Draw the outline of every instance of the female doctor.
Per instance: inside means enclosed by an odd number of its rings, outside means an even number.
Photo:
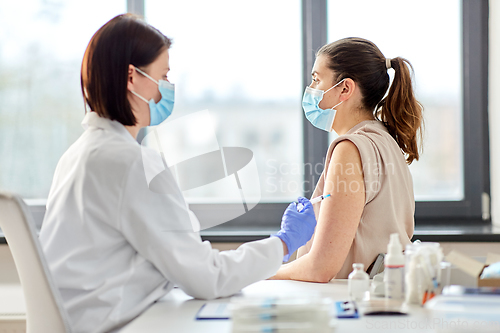
[[[115,17],[98,30],[90,41],[83,58],[81,73],[81,82],[84,99],[92,111],[87,113],[82,124],[86,130],[61,158],[56,169],[47,204],[47,209],[40,236],[40,241],[56,284],[60,291],[74,331],[79,332],[101,332],[118,330],[171,290],[176,285],[193,297],[206,299],[229,296],[247,285],[274,275],[287,257],[311,238],[316,224],[313,208],[306,198],[298,198],[306,207],[300,214],[293,202],[284,213],[280,231],[268,239],[244,244],[234,251],[220,252],[211,248],[210,242],[202,242],[199,233],[192,230],[192,220],[197,218],[188,208],[179,188],[168,168],[155,179],[155,189],[148,187],[143,165],[141,146],[135,141],[140,128],[161,123],[172,111],[174,100],[174,86],[168,82],[170,40],[157,30],[134,16],[126,14]]]

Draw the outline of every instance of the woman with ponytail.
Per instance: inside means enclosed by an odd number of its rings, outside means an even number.
[[[325,166],[312,197],[331,193],[331,197],[315,205],[314,210],[318,221],[313,238],[297,251],[297,260],[282,266],[273,279],[288,279],[317,282],[327,282],[334,278],[346,278],[351,271],[353,263],[363,263],[366,270],[374,261],[379,253],[385,253],[391,233],[397,233],[403,246],[410,243],[414,229],[414,213],[415,205],[412,179],[408,165],[419,159],[423,118],[423,108],[414,95],[411,75],[412,67],[408,60],[398,57],[392,59],[386,58],[374,43],[361,38],[346,38],[324,46],[318,51],[312,73],[312,84],[304,90],[303,105],[306,118],[315,126],[326,131],[334,131],[340,136],[332,142],[326,155]],[[394,78],[391,86],[388,72],[390,68],[394,68]]]

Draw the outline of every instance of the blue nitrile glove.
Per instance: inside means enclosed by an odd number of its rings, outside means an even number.
[[[303,197],[299,197],[298,200],[304,207],[301,212],[297,212],[297,205],[294,201],[289,205],[283,215],[281,225],[281,230],[277,233],[272,235],[280,238],[286,245],[289,253],[284,257],[283,262],[288,261],[291,254],[292,254],[300,247],[306,244],[312,236],[314,232],[316,224],[316,220],[313,207],[309,200]]]

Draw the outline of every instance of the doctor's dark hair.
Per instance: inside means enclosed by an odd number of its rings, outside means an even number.
[[[413,68],[408,60],[398,57],[391,59],[390,63],[395,72],[393,82],[386,97],[384,98],[390,83],[385,57],[376,45],[370,41],[360,38],[345,38],[324,46],[317,52],[317,56],[323,55],[327,57],[328,66],[334,73],[334,83],[346,78],[351,78],[358,86],[362,95],[362,108],[374,113],[377,118],[382,121],[405,155],[407,163],[411,164],[413,160],[418,160],[422,141],[423,107],[415,98],[410,69],[413,73]]]
[[[115,120],[126,126],[133,126],[137,122],[128,99],[128,92],[127,85],[129,64],[131,64],[139,68],[150,64],[155,61],[162,52],[170,48],[171,40],[155,28],[146,23],[137,16],[130,14],[123,14],[115,17],[102,26],[91,38],[84,55],[81,68],[81,86],[86,112],[88,106],[91,110],[96,112],[99,116]]]

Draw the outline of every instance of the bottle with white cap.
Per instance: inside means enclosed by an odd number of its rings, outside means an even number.
[[[385,268],[384,278],[386,293],[386,298],[401,300],[404,298],[404,273],[405,259],[402,250],[402,246],[400,242],[398,233],[394,233],[390,235],[390,241],[388,245],[387,255],[386,255],[384,260]]]

